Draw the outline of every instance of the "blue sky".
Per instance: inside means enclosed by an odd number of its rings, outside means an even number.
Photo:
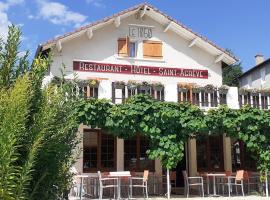
[[[242,62],[244,72],[255,64],[254,56],[258,53],[264,54],[266,59],[270,57],[270,28],[269,24],[270,18],[270,0],[253,1],[239,0],[225,0],[221,1],[211,0],[149,0],[147,2],[153,5],[170,16],[181,22],[196,32],[206,37],[220,46],[226,48],[231,49]],[[46,41],[56,36],[72,30],[79,26],[87,24],[135,5],[144,2],[137,0],[47,0],[0,0],[0,35],[6,35],[7,25],[11,23],[19,24],[22,28],[23,34],[22,51],[29,49],[33,55],[38,44]]]

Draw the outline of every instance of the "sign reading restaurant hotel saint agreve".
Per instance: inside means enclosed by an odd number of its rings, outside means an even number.
[[[73,61],[73,70],[76,71],[92,72],[105,73],[129,74],[136,75],[147,75],[158,76],[175,77],[196,78],[200,78],[207,79],[208,77],[208,70],[191,69],[179,68],[159,67],[149,66],[127,65],[117,64],[99,63],[95,62],[79,61]]]

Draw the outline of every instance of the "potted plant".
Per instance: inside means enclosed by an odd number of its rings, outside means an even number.
[[[249,90],[250,94],[253,96],[258,96],[259,94],[259,90],[254,88],[250,89]]]
[[[99,80],[94,79],[90,79],[89,78],[88,83],[90,87],[98,88],[99,84]]]
[[[137,88],[138,84],[136,81],[134,81],[130,80],[129,82],[128,80],[127,87],[127,88],[131,90],[135,90]]]
[[[151,86],[148,82],[145,81],[143,82],[138,85],[139,90],[146,90],[146,91],[150,90]]]
[[[240,95],[244,95],[248,94],[249,90],[246,88],[241,88],[238,90],[239,94]]]
[[[123,81],[117,81],[114,83],[114,87],[117,89],[124,89],[125,87],[125,82]]]
[[[180,83],[179,85],[178,83],[178,91],[181,92],[187,92],[190,88],[191,87],[187,84]]]
[[[223,85],[218,88],[220,94],[227,94],[229,89],[229,86],[225,85]]]
[[[164,85],[162,83],[158,82],[152,84],[154,90],[158,91],[162,91],[164,87]]]
[[[194,84],[192,88],[192,92],[195,93],[200,93],[198,92],[202,91],[202,87],[198,86],[200,85]]]
[[[265,88],[267,89],[263,89],[259,92],[261,92],[261,95],[266,96],[270,96],[270,88]]]
[[[204,86],[204,91],[208,93],[210,93],[214,91],[215,87],[211,84],[208,84]]]

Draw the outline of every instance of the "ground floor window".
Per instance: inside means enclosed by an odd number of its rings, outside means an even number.
[[[256,161],[254,155],[254,153],[250,152],[246,147],[245,143],[239,140],[234,139],[233,138],[231,142],[232,162],[232,167],[233,171],[235,171],[241,169],[253,171],[256,171]]]
[[[198,171],[224,171],[223,141],[223,135],[219,135],[217,136],[201,137],[196,140],[197,156],[197,165]]]
[[[99,170],[104,171],[111,171],[116,169],[116,140],[113,136],[106,134],[99,130],[89,129],[84,129],[83,138],[83,172],[90,172]]]
[[[153,160],[148,159],[146,152],[149,148],[149,141],[147,138],[137,135],[136,137],[128,139],[124,141],[124,166],[125,170],[135,171],[139,171],[148,170],[154,171],[155,168]]]

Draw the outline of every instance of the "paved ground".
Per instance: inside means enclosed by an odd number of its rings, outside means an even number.
[[[266,198],[268,197],[255,196],[251,196],[241,197],[240,196],[234,197],[205,197],[205,198],[194,196],[192,196],[187,199],[195,200],[268,200],[268,199],[270,200],[270,197]],[[186,199],[188,198],[186,198],[182,196],[172,196],[171,200],[179,200]],[[166,200],[166,198],[164,197],[149,197],[149,200]],[[144,198],[135,198],[133,199],[140,200],[144,200]],[[70,200],[77,200],[80,198],[76,198],[70,198]],[[84,200],[88,200],[88,198],[83,198]]]

